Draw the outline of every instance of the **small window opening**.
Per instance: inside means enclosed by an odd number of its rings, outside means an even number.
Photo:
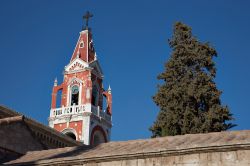
[[[80,44],[80,48],[83,48],[84,46],[83,40]]]

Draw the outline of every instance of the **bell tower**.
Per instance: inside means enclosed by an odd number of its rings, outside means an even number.
[[[78,40],[69,63],[64,69],[63,78],[63,82],[59,85],[57,79],[55,79],[52,93],[52,100],[51,104],[50,117],[48,118],[49,126],[67,135],[73,139],[80,141],[87,145],[92,145],[94,146],[100,143],[108,142],[110,139],[112,123],[111,119],[112,115],[112,95],[110,86],[106,91],[103,86],[103,73],[95,52],[91,31],[88,27],[88,21],[93,15],[88,12],[83,17],[86,21],[86,25],[80,33]],[[59,94],[61,94],[60,104],[57,103]],[[106,99],[106,105],[102,105]]]

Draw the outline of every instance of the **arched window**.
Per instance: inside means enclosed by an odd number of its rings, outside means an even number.
[[[75,140],[77,140],[77,134],[75,129],[69,128],[67,128],[62,131],[61,132],[67,136]]]
[[[91,144],[92,146],[96,146],[102,143],[105,143],[106,141],[104,134],[101,130],[97,130],[93,132],[93,134]]]
[[[66,135],[74,140],[76,140],[76,135],[75,134],[71,132],[68,132],[64,134]]]
[[[96,86],[94,86],[92,90],[92,103],[91,101],[92,105],[97,106],[98,106],[98,90]]]
[[[96,131],[94,134],[93,141],[93,146],[96,146],[102,143],[105,143],[105,139],[103,135],[100,131]]]
[[[71,89],[71,105],[75,104],[76,105],[80,104],[79,103],[79,87],[76,85],[74,85]]]

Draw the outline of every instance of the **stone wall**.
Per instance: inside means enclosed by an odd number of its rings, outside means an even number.
[[[245,166],[250,165],[250,150],[238,150],[238,151],[216,152],[203,153],[191,154],[168,156],[155,157],[134,159],[126,159],[122,160],[114,161],[92,162],[86,163],[82,165],[85,166]],[[79,165],[79,163],[75,163],[75,165]]]

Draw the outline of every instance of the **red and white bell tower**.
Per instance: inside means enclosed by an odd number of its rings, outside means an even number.
[[[92,35],[91,31],[88,27],[88,20],[92,15],[88,12],[84,17],[87,21],[86,27],[81,32],[69,64],[64,69],[64,76],[63,81],[59,86],[56,78],[54,83],[52,95],[52,100],[49,121],[49,126],[71,137],[72,138],[82,142],[87,145],[96,145],[100,143],[107,142],[110,140],[112,121],[112,96],[110,87],[105,91],[103,87],[103,73],[97,58],[93,43]],[[59,91],[61,91],[61,102],[58,109],[56,103]],[[106,105],[103,107],[103,100],[106,100]]]

